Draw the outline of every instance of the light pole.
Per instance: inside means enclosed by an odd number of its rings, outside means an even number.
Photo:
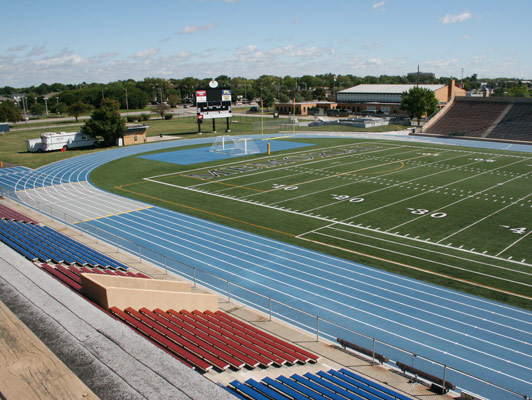
[[[27,125],[26,107],[25,101],[25,97],[22,97],[22,104],[23,106],[24,120]]]
[[[48,110],[47,101],[49,100],[46,98],[44,98],[46,110],[46,114],[47,116],[49,115]]]
[[[128,94],[127,89],[123,88],[120,88],[125,91],[126,101],[126,110],[127,108],[126,117],[126,122],[127,120],[129,110],[128,103]]]

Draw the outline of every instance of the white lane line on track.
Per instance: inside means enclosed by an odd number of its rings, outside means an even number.
[[[406,281],[406,285],[394,284],[400,287],[407,287],[411,290],[434,297],[447,302],[463,306],[464,302],[453,300],[457,296],[464,299],[469,303],[473,300],[483,305],[479,307],[468,304],[467,306],[480,312],[484,312],[487,304],[491,307],[496,306],[505,312],[500,314],[490,311],[491,316],[496,315],[500,317],[508,318],[508,311],[511,310],[531,317],[531,322],[527,322],[532,326],[532,314],[524,310],[512,308],[501,303],[496,303],[459,292],[455,292],[445,288],[431,285],[426,283],[390,273],[323,254],[319,253],[322,259],[331,260],[331,262],[325,262],[316,258],[316,253],[310,250],[256,235],[244,231],[240,231],[212,222],[203,220],[184,214],[175,213],[171,211],[155,207],[148,214],[156,213],[163,215],[162,219],[169,222],[173,219],[196,226],[198,230],[210,230],[220,234],[220,238],[234,237],[234,243],[238,245],[244,241],[250,243],[245,248],[256,248],[258,238],[261,246],[267,247],[266,252],[275,252],[277,257],[302,265],[303,267],[327,272],[339,269],[341,277],[348,273],[365,276],[389,284],[392,277],[397,280]],[[303,263],[281,255],[280,252],[285,253],[292,257],[304,259],[308,263]],[[358,271],[362,269],[371,271],[373,275],[362,274]],[[434,291],[441,291],[445,296],[435,296]],[[415,289],[414,285],[428,289],[424,291]],[[384,275],[386,279],[376,278],[375,274]],[[317,264],[323,265],[323,270],[313,266]],[[289,252],[284,248],[297,250],[297,252]],[[479,262],[482,265],[494,266],[495,265]],[[347,267],[340,267],[339,263],[347,264]],[[468,260],[464,258],[455,256],[459,259]],[[513,319],[513,323],[521,320]],[[358,268],[354,271],[353,266]],[[477,262],[475,259],[470,262]],[[512,326],[506,326],[512,329]],[[234,234],[228,232],[236,232]]]
[[[399,335],[396,333],[338,312],[310,302],[302,299],[300,301],[321,309],[330,313],[342,316],[342,317],[391,335],[408,342],[411,342],[473,365],[502,374],[512,379],[528,383],[527,381],[510,374],[505,373],[449,352],[404,336]],[[375,314],[359,310],[354,307],[336,300],[299,288],[285,282],[280,282],[284,285],[309,294],[326,299],[331,302],[347,308],[356,310],[371,316],[400,326],[425,335],[463,348],[467,350],[481,354],[486,357],[505,362],[509,362],[506,358],[497,357],[487,352],[483,351],[459,344],[452,340],[448,339],[442,338],[434,334],[426,333],[422,330],[381,317]],[[215,265],[191,256],[188,251],[188,254],[179,252],[169,247],[158,245],[160,247],[171,252],[192,260],[198,261],[209,266],[214,269],[250,282],[281,294],[285,295],[285,293],[275,288],[244,277],[233,271],[223,270]],[[132,233],[131,229],[123,229],[114,227],[114,229],[145,241],[146,232],[140,231],[141,236]],[[207,253],[198,253],[203,256],[211,259],[215,262],[224,262],[224,261]],[[522,365],[514,362],[510,362],[515,366],[527,370],[532,370],[529,366]],[[241,265],[225,262],[231,267],[237,269],[242,269]],[[182,248],[187,251],[188,247],[171,241],[171,244]],[[149,235],[156,237],[159,241],[166,242],[164,238],[153,235]],[[264,277],[261,273],[256,275]],[[99,222],[104,222],[100,219]]]
[[[414,328],[410,325],[388,318],[383,317],[379,315],[334,299],[300,287],[293,284],[289,284],[284,280],[284,285],[288,285],[296,289],[320,297],[325,300],[339,304],[343,306],[378,319],[381,319],[389,323],[395,323],[404,328],[408,328],[435,338],[453,343],[466,349],[479,352],[483,354],[484,352],[474,348],[431,333],[418,328]],[[401,315],[405,318],[423,322],[427,325],[436,327],[441,330],[447,330],[453,333],[459,333],[465,337],[501,348],[501,349],[530,357],[532,356],[476,337],[469,334],[464,333],[418,318],[397,310],[393,310],[396,314]],[[139,223],[131,224],[134,221],[128,220],[127,222],[118,222],[128,229],[123,230],[131,232],[133,229],[155,238],[160,241],[166,242],[175,245],[176,235],[165,232],[172,240],[147,232],[146,229],[149,225]],[[314,286],[319,290],[325,290],[337,294],[339,293],[329,288],[301,278],[296,278],[292,275],[278,270],[274,271],[255,262],[248,260],[248,264],[253,265],[257,268],[275,273],[276,274],[291,278],[310,286]],[[218,258],[209,254],[210,245],[202,245],[195,241],[179,237],[179,241],[192,244],[204,249],[203,251],[195,251],[210,258]],[[343,293],[342,297],[369,304],[373,306],[390,312],[392,309]],[[242,259],[238,256],[217,250],[215,254],[224,256],[237,261]],[[282,281],[278,279],[271,278],[263,274],[258,274],[255,269],[254,273],[264,278],[272,280],[278,283]],[[144,237],[144,241],[150,242],[157,246],[157,242],[149,240]],[[219,245],[220,247],[235,251],[232,247]],[[189,235],[197,239],[201,239],[200,236]],[[226,260],[225,263],[235,266],[236,265]],[[283,265],[283,269],[290,269],[289,266]],[[333,281],[321,278],[322,280],[331,282]],[[188,248],[186,244],[180,246]],[[489,355],[495,358],[499,358],[493,355]],[[212,241],[207,241],[207,243],[212,243]]]
[[[280,268],[276,271],[258,264],[261,269],[271,270],[277,274],[281,270],[290,270],[294,272],[293,274],[283,274],[292,277],[304,275],[315,278],[319,282],[320,280],[340,286],[346,289],[350,289],[353,287],[348,284],[313,274],[307,271],[312,267],[306,264],[303,269],[295,268],[289,265],[280,263],[264,257],[237,249],[238,246],[251,250],[256,250],[252,247],[248,246],[244,246],[240,243],[230,241],[225,237],[216,235],[202,231],[202,235],[196,235],[189,233],[185,233],[185,230],[196,229],[188,226],[177,224],[168,224],[168,221],[162,218],[155,217],[152,213],[144,219],[142,214],[128,216],[128,222],[137,224],[133,219],[139,219],[148,223],[153,219],[157,219],[161,221],[161,226],[165,226],[164,232],[174,238],[177,236],[168,232],[178,232],[189,237],[208,242],[215,243],[219,246],[233,251],[237,253],[254,259],[276,265]],[[372,293],[366,290],[357,289],[358,292],[394,303],[404,307],[419,311],[419,307],[415,306]],[[422,310],[425,313],[471,328],[471,319],[466,322],[447,317],[439,313]],[[484,328],[476,327],[480,330],[528,345],[532,345],[532,343],[510,337]],[[382,307],[379,304],[370,302],[347,294],[344,296],[379,307]],[[355,281],[354,279],[343,276],[326,271],[321,271],[340,279]],[[190,243],[197,243],[197,241],[184,239]],[[518,330],[519,332],[529,334],[529,331]],[[406,297],[417,301],[418,300],[411,296]],[[467,314],[467,318],[473,318],[473,315]],[[237,259],[244,258],[237,256],[231,256]],[[223,245],[222,242],[228,242],[228,245]],[[392,290],[388,290],[389,293],[393,294]],[[320,283],[319,288],[324,287]],[[459,312],[457,309],[452,311]],[[389,308],[383,307],[388,310]]]

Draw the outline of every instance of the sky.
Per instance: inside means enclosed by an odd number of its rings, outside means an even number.
[[[141,80],[147,77],[172,78],[211,78],[221,75],[256,78],[261,75],[290,76],[314,75],[329,73],[361,76],[404,75],[418,69],[442,76],[492,78],[500,77],[532,79],[532,31],[530,24],[532,0],[345,0],[326,1],[322,0],[105,0],[78,1],[74,0],[0,0],[2,15],[0,39],[0,86],[24,87],[46,83],[103,83],[128,79]]]

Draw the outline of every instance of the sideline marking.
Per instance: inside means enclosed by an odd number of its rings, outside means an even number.
[[[408,264],[383,258],[378,256],[370,255],[365,253],[335,245],[299,236],[296,238],[306,241],[347,252],[372,258],[377,260],[386,262],[422,272],[428,274],[442,277],[452,281],[456,281],[470,285],[514,296],[528,300],[532,300],[532,297],[527,296],[481,284],[459,278],[413,266]]]

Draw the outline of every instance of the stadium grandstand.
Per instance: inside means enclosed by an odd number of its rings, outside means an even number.
[[[507,97],[476,98],[468,97],[455,97],[449,104],[425,124],[422,131],[424,135],[434,135],[447,137],[486,140],[528,142],[532,141],[532,99]]]
[[[406,400],[435,393],[428,380],[412,383],[410,376],[397,370],[393,373],[384,367],[381,355],[340,339],[341,348],[311,340],[306,334],[258,315],[251,310],[220,298],[168,274],[162,274],[154,267],[142,266],[149,276],[126,265],[139,263],[124,253],[117,253],[123,261],[114,260],[102,243],[82,243],[71,236],[80,236],[61,228],[47,226],[38,214],[31,216],[3,201],[0,205],[0,316],[3,321],[4,346],[0,344],[0,355],[4,361],[0,382],[0,398],[102,398],[251,399],[394,399]],[[356,364],[358,368],[347,367]]]

